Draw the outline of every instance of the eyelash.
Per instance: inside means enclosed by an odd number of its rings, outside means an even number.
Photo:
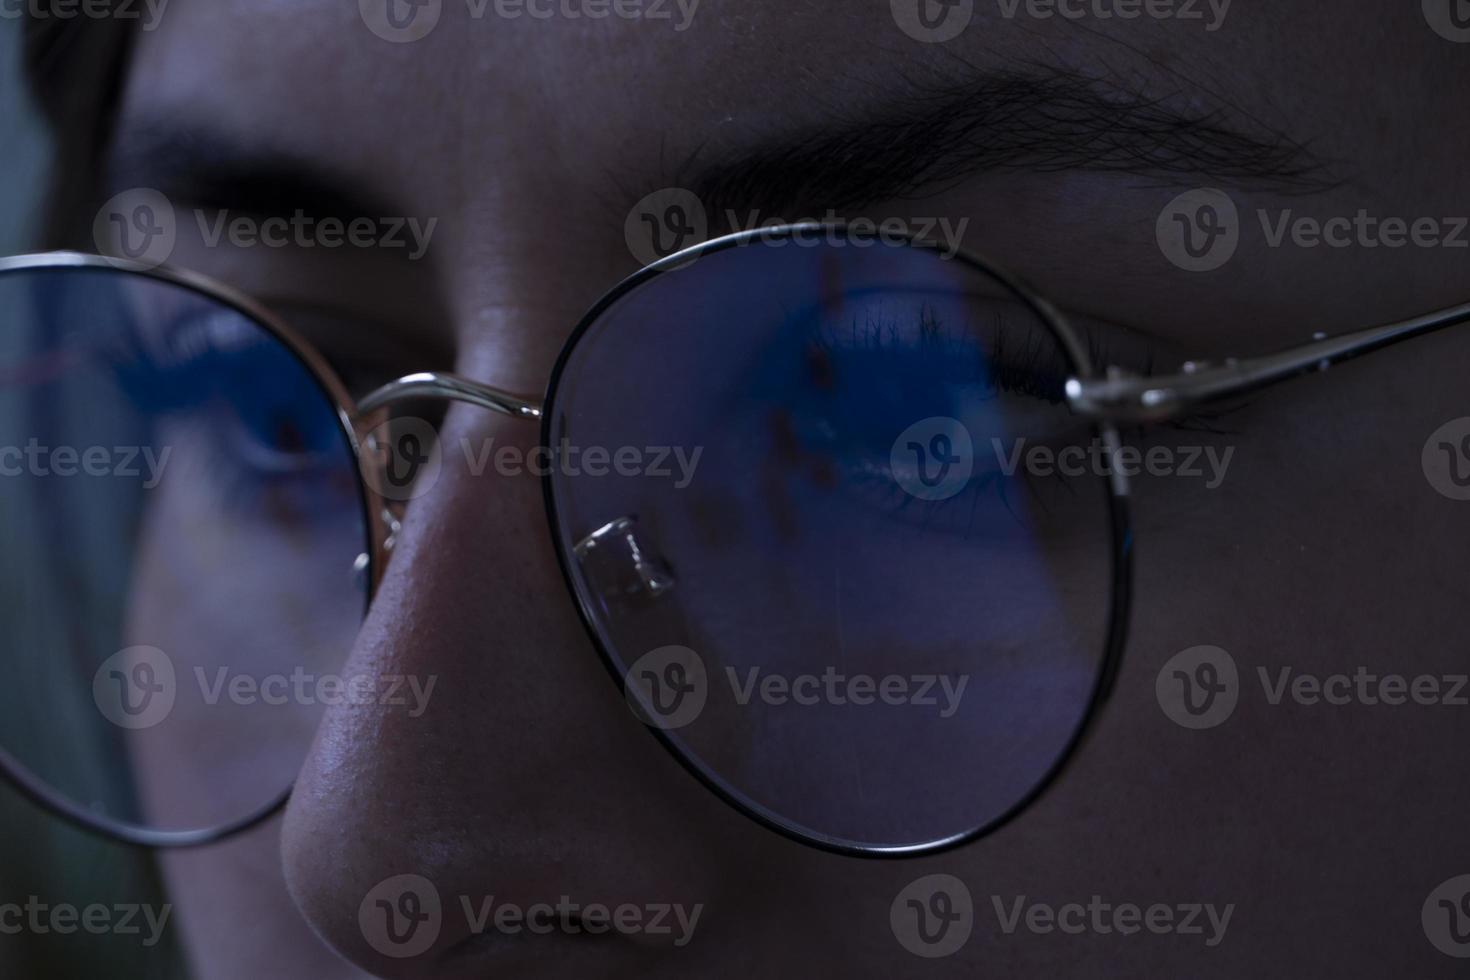
[[[831,365],[854,355],[873,357],[877,363],[893,373],[914,373],[933,380],[935,387],[980,388],[989,399],[1003,394],[1035,398],[1038,404],[1057,406],[1065,404],[1065,382],[1072,371],[1062,349],[1036,333],[1039,328],[1018,324],[997,310],[983,331],[951,328],[931,305],[921,304],[916,318],[906,321],[897,316],[852,316],[842,328],[820,324],[813,329],[808,344],[814,361]],[[992,473],[980,476],[964,492],[943,500],[925,502],[909,494],[878,466],[857,467],[850,476],[874,490],[885,514],[908,513],[907,521],[925,526],[940,522],[955,508],[967,506],[973,515],[978,493],[991,492],[1011,510],[1007,493],[1012,481]],[[1154,351],[1146,349],[1124,364],[1104,336],[1088,330],[1084,335],[1093,364],[1117,364],[1144,375],[1152,373],[1156,359]],[[1215,411],[1195,414],[1165,423],[1163,427],[1185,431],[1219,433],[1215,423],[1228,412]],[[1034,489],[1040,479],[1022,468],[1017,474],[1024,489]],[[1060,472],[1045,478],[1050,484],[1071,488],[1073,481]],[[1126,438],[1146,431],[1141,425],[1119,433]],[[1078,430],[1092,431],[1091,424],[1079,421]]]
[[[141,406],[166,424],[181,422],[198,437],[204,476],[214,481],[223,503],[234,508],[258,503],[264,488],[302,486],[331,476],[331,448],[318,445],[330,435],[325,403],[321,411],[322,430],[297,432],[299,447],[278,448],[252,431],[252,426],[311,421],[306,416],[315,409],[286,400],[273,403],[263,398],[250,406],[256,413],[242,412],[240,399],[219,396],[220,386],[231,378],[216,374],[211,384],[207,363],[220,354],[210,334],[209,315],[183,314],[158,334],[153,343],[139,333],[114,354],[118,383]],[[236,371],[250,371],[253,351],[243,348],[224,356],[237,357]],[[254,465],[249,457],[275,458],[266,465]],[[263,343],[259,352],[268,356],[272,348]],[[246,384],[245,379],[235,376],[233,384]],[[345,442],[340,449],[345,460],[347,452]],[[301,393],[316,391],[303,385]]]

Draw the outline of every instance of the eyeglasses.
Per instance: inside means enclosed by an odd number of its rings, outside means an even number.
[[[404,503],[427,492],[454,455],[504,468],[491,447],[449,446],[429,421],[403,413],[412,403],[465,402],[540,425],[537,451],[514,465],[541,478],[551,541],[589,636],[630,708],[689,771],[739,811],[792,839],[847,855],[916,855],[962,844],[1002,825],[1041,794],[1070,758],[1109,691],[1125,644],[1132,542],[1118,426],[1158,422],[1470,318],[1470,305],[1316,342],[1268,357],[1189,365],[1173,376],[1093,366],[1100,345],[1019,280],[980,258],[827,225],[796,225],[723,237],[663,259],[618,285],[586,315],[564,347],[540,402],[446,373],[411,374],[354,400],[325,360],[285,324],[245,296],[191,273],[72,253],[0,261],[0,564],[10,603],[0,707],[0,771],[31,800],[84,828],[128,843],[165,848],[210,844],[258,823],[282,806],[327,705],[416,711],[432,719],[434,677],[342,676],[357,627],[391,553]],[[1006,464],[1025,445],[1095,454],[1105,465],[1077,480]]]

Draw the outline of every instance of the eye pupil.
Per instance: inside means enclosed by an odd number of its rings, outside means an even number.
[[[830,352],[816,345],[809,345],[807,349],[807,364],[808,374],[812,384],[818,390],[829,392],[836,388],[836,371]]]
[[[306,449],[305,441],[299,427],[294,420],[288,417],[278,415],[275,421],[275,443],[278,448],[287,452],[300,452]]]

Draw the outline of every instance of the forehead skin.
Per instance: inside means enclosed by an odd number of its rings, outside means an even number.
[[[160,116],[203,124],[245,144],[324,164],[368,187],[403,215],[439,218],[433,253],[452,330],[495,364],[495,382],[538,391],[567,330],[604,289],[636,266],[622,240],[623,217],[643,194],[672,184],[689,169],[809,132],[837,118],[862,121],[918,86],[995,70],[1032,72],[1066,68],[1186,112],[1226,114],[1234,125],[1305,145],[1321,164],[1324,189],[1303,199],[1244,185],[1232,191],[1242,209],[1289,207],[1324,218],[1362,209],[1408,218],[1465,213],[1463,183],[1456,179],[1468,140],[1450,93],[1465,70],[1465,50],[1432,34],[1417,8],[1387,13],[1366,2],[1335,6],[1332,16],[1279,7],[1233,6],[1216,31],[1202,21],[1005,18],[998,3],[978,3],[973,24],[956,41],[919,44],[897,28],[888,3],[700,3],[684,32],[671,21],[470,18],[463,3],[446,3],[436,30],[417,43],[391,44],[368,31],[354,4],[173,0],[159,28],[144,35],[126,102],[123,125]],[[936,197],[878,204],[877,215],[972,215],[964,244],[1016,266],[1065,304],[1168,334],[1188,308],[1192,335],[1168,339],[1237,351],[1298,341],[1324,324],[1350,326],[1454,301],[1455,254],[1446,250],[1249,249],[1216,276],[1183,276],[1162,260],[1154,243],[1154,219],[1175,193],[1197,186],[1230,186],[1208,173],[1146,177],[1074,172],[979,176]],[[1361,290],[1301,290],[1304,277],[1360,284]]]

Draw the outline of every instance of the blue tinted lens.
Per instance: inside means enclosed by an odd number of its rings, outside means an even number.
[[[354,455],[334,401],[302,360],[268,329],[233,308],[170,282],[107,268],[49,268],[0,273],[0,576],[6,601],[0,693],[0,748],[52,791],[100,817],[163,830],[209,828],[239,820],[277,800],[293,783],[323,707],[318,681],[340,670],[363,611],[364,584],[352,569],[368,538]]]
[[[1062,389],[1076,367],[1051,327],[1020,294],[976,265],[918,248],[838,239],[821,244],[753,243],[712,253],[624,292],[583,334],[564,364],[551,403],[550,432],[561,457],[550,479],[557,532],[583,606],[641,716],[666,732],[677,751],[742,805],[802,836],[841,846],[924,846],[976,831],[1006,815],[1042,783],[1066,752],[1087,713],[1103,664],[1112,598],[1112,526],[1092,429],[1067,408]],[[596,451],[610,466],[582,465]]]

